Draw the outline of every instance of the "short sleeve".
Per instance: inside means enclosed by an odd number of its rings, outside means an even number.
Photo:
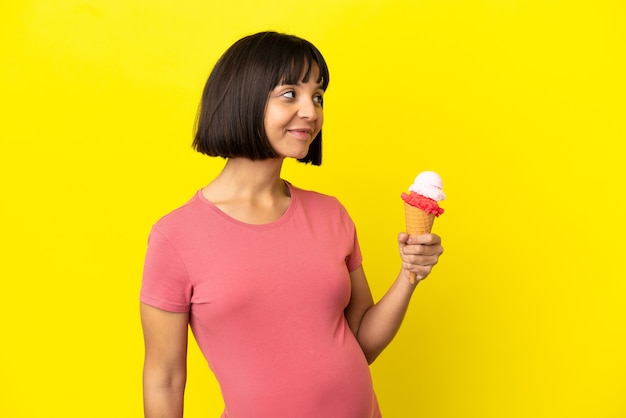
[[[362,256],[356,232],[356,228],[354,231],[353,248],[351,253],[347,260],[347,266],[349,271],[352,272],[358,268],[362,263]]]
[[[149,235],[148,246],[144,266],[142,284],[140,295],[140,301],[160,309],[175,312],[189,312],[192,290],[191,283],[184,264],[179,254],[166,237],[154,227]]]
[[[341,221],[351,243],[352,248],[349,254],[346,258],[346,263],[349,273],[360,267],[363,261],[357,234],[356,227],[354,223],[346,209],[342,204],[338,202],[341,209]]]

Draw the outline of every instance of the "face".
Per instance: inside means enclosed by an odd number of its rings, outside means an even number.
[[[311,69],[310,77],[306,83],[301,81],[296,85],[279,84],[270,93],[265,113],[264,122],[266,134],[272,147],[280,157],[289,157],[299,159],[307,155],[309,146],[322,128],[323,120],[322,98],[324,93],[320,84],[316,82],[319,75],[319,67],[314,63]]]

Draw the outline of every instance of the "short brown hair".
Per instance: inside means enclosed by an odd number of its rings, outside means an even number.
[[[329,73],[327,65],[319,50],[311,43],[299,37],[275,32],[261,32],[241,39],[232,45],[217,62],[206,83],[196,121],[193,147],[199,152],[207,155],[228,158],[242,157],[254,160],[260,160],[278,157],[267,139],[264,124],[264,116],[269,94],[279,83],[296,84],[304,73],[302,81],[307,82],[314,62],[319,66],[319,77],[317,81],[325,91],[329,83]],[[307,155],[299,161],[316,165],[321,165],[321,143],[322,137],[321,130],[311,144]]]

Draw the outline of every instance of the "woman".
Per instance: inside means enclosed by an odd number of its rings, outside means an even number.
[[[205,85],[193,147],[201,153],[228,159],[221,173],[187,203],[159,220],[151,230],[141,293],[141,314],[145,343],[144,384],[144,405],[146,417],[182,417],[186,370],[187,330],[188,324],[219,383],[225,403],[224,417],[262,418],[381,417],[368,366],[390,342],[400,326],[415,287],[408,279],[411,271],[424,280],[443,252],[438,235],[409,236],[403,232],[398,238],[401,260],[401,271],[384,297],[375,305],[363,269],[355,227],[343,206],[333,197],[300,189],[281,178],[281,166],[286,157],[317,165],[321,164],[321,132],[323,121],[323,97],[329,81],[328,67],[320,52],[309,42],[291,35],[263,32],[238,40],[219,60]]]

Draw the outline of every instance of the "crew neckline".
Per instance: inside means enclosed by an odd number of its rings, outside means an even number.
[[[278,218],[272,222],[260,224],[253,224],[244,222],[234,218],[224,212],[213,203],[206,198],[200,189],[196,192],[196,196],[199,201],[206,205],[210,210],[221,218],[234,224],[251,229],[271,229],[282,225],[290,219],[295,211],[298,201],[296,189],[290,182],[283,180],[289,191],[290,197],[290,202],[286,211]]]

